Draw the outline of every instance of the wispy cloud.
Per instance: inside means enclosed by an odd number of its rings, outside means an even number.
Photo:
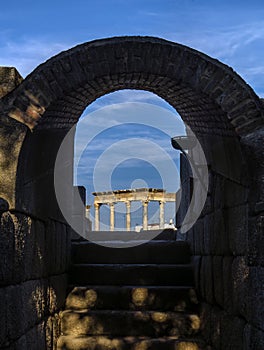
[[[51,40],[39,40],[32,38],[19,41],[9,40],[11,39],[3,40],[3,34],[0,43],[0,66],[15,66],[22,76],[25,77],[41,63],[45,61],[51,57],[72,46],[73,45],[69,43],[55,42]]]
[[[178,42],[196,49],[218,59],[231,66],[240,74],[245,77],[254,88],[255,84],[260,86],[256,72],[263,73],[263,64],[262,64],[264,33],[264,20],[260,21],[251,22],[229,26],[211,26],[206,28],[202,26],[197,30],[182,31],[178,30],[177,33],[170,31],[162,32],[158,35],[172,41]],[[8,30],[3,30],[0,33],[0,65],[7,66],[15,66],[24,77],[28,74],[41,63],[56,54],[75,46],[79,42],[61,41],[51,38],[38,38],[34,36],[17,40],[12,37]],[[119,103],[122,99],[128,101],[146,101],[154,104],[158,102],[159,97],[150,97],[140,91],[135,91],[129,94],[125,91],[120,94],[117,101],[116,96],[109,94],[109,100],[112,103]],[[99,99],[93,105],[93,109],[102,107],[105,103]],[[156,12],[147,11],[149,16],[156,16]]]
[[[185,45],[193,48],[219,60],[224,63],[230,66],[244,78],[254,88],[260,86],[258,74],[263,74],[263,61],[264,29],[264,21],[256,21],[258,22],[245,23],[227,27],[217,27],[209,29],[201,29],[198,31],[172,33],[168,34],[168,39]]]
[[[190,33],[185,31],[183,32],[167,34],[170,40],[177,41],[213,56],[220,58],[230,57],[234,56],[239,49],[248,45],[259,39],[264,39],[264,21],[253,23],[248,24],[244,23],[236,26],[225,28],[217,28],[209,30],[202,30]]]

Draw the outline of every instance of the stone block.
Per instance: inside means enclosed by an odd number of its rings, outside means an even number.
[[[65,224],[66,228],[66,252],[65,250],[66,258],[66,270],[68,270],[70,266],[71,262],[71,234],[72,230],[70,226],[66,225]]]
[[[28,218],[29,219],[24,218],[22,222],[23,226],[23,221],[26,222],[24,232],[24,263],[23,261],[24,269],[24,280],[35,279],[42,278],[44,274],[44,265],[45,245],[45,241],[44,224],[40,221]],[[20,233],[20,238],[22,238],[23,232]]]
[[[53,316],[50,316],[46,321],[45,326],[45,330],[46,346],[48,350],[54,349],[53,348]]]
[[[19,276],[19,281],[42,278],[45,274],[45,256],[46,252],[45,243],[45,229],[44,225],[41,221],[32,219],[25,216],[19,215],[13,215],[13,219],[15,223],[16,227],[15,235],[16,251],[15,256],[16,260],[16,266],[18,266],[18,272],[15,274]]]
[[[0,285],[6,285],[12,283],[13,273],[14,258],[15,248],[14,225],[12,217],[9,213],[2,213],[0,219],[0,230],[1,234],[0,245]]]
[[[207,343],[209,344],[211,341],[211,331],[212,323],[211,318],[212,306],[209,304],[202,302],[200,306],[200,310],[201,330],[202,335],[206,342]]]
[[[224,178],[218,174],[215,174],[214,179],[213,198],[214,200],[213,205],[215,210],[218,209],[220,209],[224,207]]]
[[[7,309],[6,292],[6,288],[0,288],[0,308],[1,312],[0,323],[0,348],[5,346],[4,345],[7,343],[7,327],[6,323],[7,313]]]
[[[59,310],[64,306],[66,298],[67,282],[67,276],[68,275],[65,274],[61,275],[51,276],[49,279],[49,285],[48,289],[49,295],[49,312],[52,314]]]
[[[46,255],[47,261],[46,259],[47,269],[47,274],[50,275],[56,274],[57,266],[57,258],[56,253],[57,243],[56,226],[54,221],[53,220],[49,220],[46,226],[45,242],[46,250]]]
[[[257,130],[255,128],[254,132],[248,133],[243,137],[241,139],[241,144],[243,144],[243,151],[245,152],[247,159],[248,167],[250,170],[250,182],[249,201],[253,208],[255,207],[256,203],[260,202],[264,202],[264,184],[263,179],[264,175],[263,156],[263,140],[264,130],[263,126]]]
[[[246,204],[248,197],[248,189],[244,186],[233,181],[228,179],[225,179],[224,184],[224,197],[225,207],[231,207],[240,206],[244,204]]]
[[[21,225],[24,225],[25,229],[20,231],[18,238],[24,240],[23,255],[23,256],[20,262],[22,266],[20,267],[24,266],[24,271],[20,272],[24,274],[23,275],[20,280],[28,280],[40,277],[38,269],[39,269],[39,266],[37,261],[35,261],[37,236],[35,231],[33,227],[34,220],[33,220],[29,218],[28,219],[27,221],[24,217],[23,221],[22,221],[20,217]],[[25,219],[25,225],[22,223]]]
[[[206,148],[207,153],[206,154],[208,163],[209,163],[212,170],[217,173],[224,177],[232,179],[236,181],[240,181],[243,168],[243,157],[241,153],[240,146],[238,139],[234,137],[226,137],[223,135],[209,135],[205,138],[208,145]]]
[[[24,309],[22,299],[22,294],[21,287],[15,286],[11,286],[6,288],[6,324],[8,337],[10,341],[18,338],[24,334],[26,321],[24,313]]]
[[[259,266],[260,267],[250,267],[248,277],[248,298],[247,313],[249,322],[254,326],[264,331],[264,306],[263,308],[264,302],[264,268]]]
[[[244,345],[243,350],[263,350],[264,346],[264,331],[254,327],[249,324],[247,324],[244,330]]]
[[[248,232],[248,207],[246,204],[241,206],[229,208],[225,210],[225,218],[228,236],[229,240],[229,244],[231,253],[235,256],[241,255],[245,255],[247,250]]]
[[[212,242],[211,244],[212,238],[212,234],[214,227],[214,218],[213,214],[209,214],[205,216],[204,221],[204,251],[205,255],[210,255],[212,252]]]
[[[26,350],[28,349],[27,344],[27,342],[26,335],[24,335],[18,339],[14,344],[14,350]]]
[[[203,255],[204,253],[204,223],[203,219],[199,219],[195,224],[193,228],[194,247],[194,251],[195,255]]]
[[[51,350],[56,350],[57,348],[56,349],[57,340],[60,334],[60,318],[58,314],[56,314],[54,315],[49,317],[46,322],[45,325],[45,331],[46,345],[46,349]]]
[[[212,257],[210,256],[203,256],[201,259],[201,272],[200,276],[201,286],[201,294],[204,299],[209,303],[214,304],[213,280],[212,261]]]
[[[56,262],[56,263],[52,272],[54,274],[60,274],[62,270],[62,261],[63,237],[62,239],[63,234],[61,228],[61,223],[56,221],[54,221],[54,226],[55,234],[54,232],[55,238],[54,236],[55,245],[54,249],[55,251],[55,255],[54,259]]]
[[[34,279],[43,277],[47,275],[47,265],[46,267],[47,259],[46,255],[47,253],[45,243],[46,239],[45,234],[45,227],[44,223],[38,220],[34,220],[32,227],[33,232],[34,230],[34,235],[35,239],[34,246],[33,261],[32,263],[35,267],[32,268],[32,278],[35,278]]]
[[[249,275],[250,271],[246,261],[246,257],[235,257],[232,264],[232,284],[233,302],[234,312],[238,315],[242,316],[248,320],[249,318],[249,301],[248,297],[250,292],[249,289]]]
[[[214,256],[215,255],[229,255],[229,242],[226,227],[225,219],[222,210],[216,210],[213,216],[214,220],[213,225],[213,229],[211,232],[211,250]]]
[[[24,156],[22,159],[26,156],[30,160],[23,172],[25,185],[21,190],[19,197],[23,197],[23,206],[24,210],[39,218],[47,219],[48,218],[54,218],[61,222],[65,220],[61,212],[56,196],[54,185],[54,166],[56,159],[58,150],[68,130],[50,128],[48,131],[44,129],[39,129],[27,136],[26,142],[23,146]],[[69,160],[73,150],[73,143],[67,150],[68,161],[63,159],[58,169],[60,182],[56,184],[56,190],[60,192],[68,200],[65,200],[65,206],[72,203],[72,186],[69,186],[70,181],[72,185],[72,165]],[[41,153],[41,163],[39,159]]]
[[[226,256],[224,257],[223,258],[223,274],[222,272],[223,278],[223,291],[224,305],[224,309],[228,311],[229,313],[233,313],[234,311],[233,296],[233,286],[232,267],[234,258],[231,256]]]
[[[53,317],[53,346],[52,350],[57,350],[57,342],[61,334],[61,319],[59,314],[55,314]]]
[[[213,210],[213,202],[214,200],[212,195],[208,193],[206,199],[204,206],[202,210],[201,216],[203,217],[208,214],[212,212]]]
[[[197,291],[200,293],[200,278],[201,260],[201,256],[193,256],[192,263],[193,261],[194,271],[195,289]]]
[[[213,307],[211,311],[211,333],[210,331],[211,339],[211,343],[213,347],[214,350],[221,350],[221,332],[222,334],[221,325],[221,320],[223,313],[224,312],[220,309],[216,307]]]
[[[213,275],[214,295],[214,300],[215,298],[217,304],[222,307],[224,306],[224,288],[223,265],[223,257],[221,256],[215,256],[212,258],[213,266]]]
[[[57,222],[59,223],[56,223],[57,229],[55,230],[59,233],[58,236],[58,253],[60,258],[59,259],[59,273],[62,273],[66,271],[66,258],[67,250],[66,252],[67,244],[66,245],[67,235],[66,228],[65,224],[61,223]]]
[[[223,313],[221,319],[221,349],[226,349],[230,350],[237,349],[243,349],[244,343],[243,337],[245,325],[246,325],[246,321],[242,318],[231,316],[226,313]]]
[[[21,214],[11,214],[14,225],[14,237],[15,241],[14,262],[14,269],[13,280],[18,283],[18,282],[22,282],[29,278],[31,273],[32,266],[33,244],[34,238],[31,233],[31,229],[32,221],[28,216]]]
[[[251,267],[252,266],[264,265],[264,241],[263,237],[264,227],[264,215],[260,215],[252,217],[249,219],[248,230],[248,238],[247,242],[248,248],[248,263]]]
[[[47,305],[48,301],[47,296],[47,282],[44,280],[31,280],[33,281],[26,281],[23,285],[19,287],[22,289],[22,295],[23,311],[26,321],[27,328],[31,328],[35,324],[41,321],[44,317],[47,312]]]
[[[196,254],[195,253],[195,242],[194,231],[194,227],[191,228],[191,229],[187,231],[187,239],[190,244],[190,247],[192,255]],[[177,234],[178,236],[178,232],[177,230]]]
[[[68,227],[66,224],[60,223],[61,239],[60,250],[62,251],[60,252],[61,258],[60,269],[60,273],[64,273],[68,271],[69,267],[69,263],[71,258],[71,238],[69,235],[68,231]]]
[[[7,287],[6,292],[6,299],[8,307],[7,312],[7,321],[8,335],[10,339],[15,339],[24,334],[26,330],[33,327],[33,325],[41,321],[44,317],[47,311],[47,287],[45,281],[37,280],[29,281],[19,285]]]
[[[36,350],[42,350],[46,349],[45,329],[45,324],[46,323],[42,322],[41,323],[37,325],[31,329],[26,333],[26,340],[27,348],[25,349]]]

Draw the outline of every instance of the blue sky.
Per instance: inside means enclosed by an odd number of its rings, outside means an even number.
[[[55,54],[84,42],[100,38],[127,35],[141,35],[156,36],[192,47],[231,66],[255,91],[260,97],[264,97],[264,86],[263,82],[264,66],[263,54],[264,40],[264,7],[263,0],[99,0],[81,0],[69,1],[61,0],[31,1],[11,0],[1,3],[0,22],[0,65],[15,66],[24,77],[40,64]],[[105,148],[122,140],[136,137],[147,141],[156,143],[161,149],[165,150],[177,166],[178,154],[169,149],[169,135],[165,135],[160,129],[131,123],[129,125],[115,125],[97,135],[83,154],[79,169],[78,181],[88,187],[89,195],[87,199],[91,203],[92,184],[86,179],[90,176],[97,159]],[[127,159],[112,172],[112,188],[130,186],[138,176],[148,184],[160,186],[160,180],[156,171],[150,163],[143,160]],[[133,91],[123,91],[103,97],[85,110],[85,116],[103,107],[126,102],[147,103],[158,105],[174,113],[168,105],[152,94]],[[86,174],[81,164],[89,164]],[[105,125],[106,121],[101,119],[101,123]],[[183,133],[180,125],[178,132]],[[145,177],[141,174],[144,168]],[[169,220],[171,212],[166,216]]]
[[[54,54],[83,42],[99,38],[124,35],[152,35],[181,43],[199,50],[232,66],[255,90],[259,95],[264,96],[264,89],[261,79],[264,69],[264,64],[262,59],[264,35],[264,6],[262,0],[130,0],[99,0],[95,1],[85,0],[68,1],[62,0],[30,1],[9,0],[1,3],[0,22],[0,63],[4,65],[13,65],[17,66],[22,75],[26,76],[36,66]]]

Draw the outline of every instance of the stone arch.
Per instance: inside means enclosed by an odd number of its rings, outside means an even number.
[[[182,118],[194,131],[202,144],[209,164],[211,177],[207,203],[201,216],[194,228],[188,234],[195,259],[197,288],[204,302],[202,311],[206,319],[212,319],[210,342],[220,348],[217,342],[228,344],[230,332],[226,324],[234,325],[240,341],[247,345],[263,327],[260,298],[251,297],[261,295],[261,285],[258,280],[258,272],[263,256],[258,247],[258,240],[261,236],[263,227],[263,148],[259,147],[263,139],[263,104],[250,87],[230,68],[218,61],[188,47],[156,38],[144,37],[124,37],[99,40],[77,46],[52,58],[38,67],[14,90],[1,100],[2,121],[5,144],[1,150],[6,166],[1,176],[7,179],[0,194],[9,204],[11,208],[26,212],[32,216],[56,219],[56,226],[61,219],[54,192],[46,190],[53,188],[53,168],[58,148],[67,131],[74,126],[85,107],[97,98],[109,92],[121,89],[142,89],[154,92],[176,108]],[[72,149],[70,144],[68,157],[72,158]],[[70,171],[70,162],[63,170]],[[218,332],[217,340],[211,338]],[[234,348],[239,348],[236,340]]]
[[[31,73],[17,89],[3,99],[3,103],[7,108],[7,114],[34,129],[38,123],[38,128],[66,128],[74,124],[85,107],[101,95],[120,89],[130,88],[150,90],[162,97],[178,110],[183,119],[195,130],[202,132],[230,133],[234,127],[238,136],[252,130],[263,123],[263,110],[261,102],[254,92],[232,69],[218,61],[188,47],[161,39],[149,37],[121,37],[92,41],[61,53],[42,64]]]
[[[245,168],[238,138],[258,128],[263,122],[263,105],[252,89],[230,68],[218,61],[188,47],[161,39],[149,37],[118,37],[89,42],[78,46],[55,56],[39,66],[14,90],[1,100],[5,115],[28,126],[34,133],[28,137],[35,139],[50,137],[55,130],[63,136],[77,121],[85,107],[97,98],[107,93],[121,89],[141,89],[154,92],[176,108],[182,118],[195,132],[206,152],[207,160],[221,173],[241,182]],[[42,149],[35,153],[36,157],[52,144],[48,141],[48,146],[42,143]],[[26,152],[30,164],[34,162],[33,158]],[[14,202],[15,188],[11,186],[12,197]],[[24,182],[33,177],[31,173]],[[44,137],[45,130],[51,131]],[[23,182],[21,174],[18,181]],[[231,170],[230,164],[236,164]],[[212,141],[215,146],[211,149]]]

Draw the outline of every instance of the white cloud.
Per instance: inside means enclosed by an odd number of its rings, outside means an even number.
[[[20,74],[24,77],[28,75],[32,71],[40,64],[56,54],[71,47],[71,44],[55,42],[43,40],[32,39],[28,39],[18,42],[10,40],[5,41],[2,37],[2,41],[0,43],[0,66],[11,66],[16,67]]]
[[[263,55],[264,33],[264,21],[258,21],[226,27],[217,27],[205,30],[201,29],[197,31],[173,33],[168,34],[168,39],[186,45],[217,59],[230,66],[250,84],[254,88],[260,87],[260,78],[257,76],[258,72],[263,75]]]
[[[255,84],[257,70],[263,72],[262,56],[264,35],[264,21],[258,21],[226,27],[217,27],[209,29],[204,29],[185,31],[161,33],[160,35],[169,40],[182,43],[198,50],[218,59],[231,66],[241,74],[245,74],[251,84]],[[56,54],[75,46],[79,42],[62,42],[56,41],[52,38],[38,38],[34,37],[18,40],[10,39],[11,35],[7,30],[0,32],[0,65],[5,66],[13,66],[17,68],[21,75],[25,77],[40,64]],[[154,104],[159,103],[160,97],[153,95],[151,96],[144,92],[140,91],[126,91],[121,91],[117,99],[113,94],[108,94],[110,103],[119,103],[123,101],[147,101]],[[101,107],[105,103],[99,99],[93,105],[94,109]],[[251,46],[257,46],[258,50],[251,49]]]
[[[264,21],[260,22],[252,23],[246,23],[228,28],[220,29],[216,27],[214,30],[202,30],[190,33],[188,32],[173,33],[169,34],[170,40],[181,42],[185,45],[192,47],[209,55],[215,56],[217,58],[222,58],[234,56],[239,49],[248,45],[258,39],[264,39]]]

